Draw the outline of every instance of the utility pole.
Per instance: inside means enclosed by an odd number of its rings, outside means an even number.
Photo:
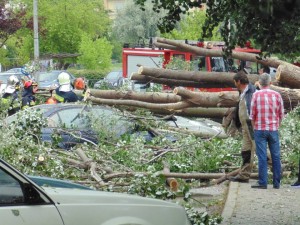
[[[39,64],[39,44],[38,27],[38,0],[33,0],[33,16],[34,34],[34,64],[35,66]]]

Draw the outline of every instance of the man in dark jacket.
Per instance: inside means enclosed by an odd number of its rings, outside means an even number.
[[[23,109],[34,106],[36,101],[35,94],[37,92],[38,88],[38,86],[36,82],[31,80],[28,80],[24,82],[24,89],[22,95],[22,109]]]
[[[243,136],[241,154],[243,162],[241,168],[239,172],[236,176],[228,178],[232,181],[237,182],[249,182],[249,180],[252,170],[253,159],[255,150],[255,144],[253,136],[253,129],[249,118],[250,112],[251,101],[253,93],[256,91],[256,87],[250,83],[247,76],[243,71],[240,71],[234,75],[234,82],[240,94],[239,101],[236,112],[237,113],[236,120],[236,125],[239,129],[240,126],[242,130],[242,138]]]
[[[67,72],[63,72],[58,75],[59,88],[56,88],[54,97],[57,101],[61,103],[68,102],[76,102],[79,100],[77,95],[72,91],[72,88],[69,74],[65,73]]]

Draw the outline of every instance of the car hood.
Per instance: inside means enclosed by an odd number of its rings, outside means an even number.
[[[138,204],[143,205],[145,204],[155,206],[163,206],[181,208],[179,205],[170,202],[132,195],[119,193],[108,192],[92,190],[71,189],[61,188],[47,187],[43,187],[47,194],[57,203],[61,205],[66,204],[95,204],[99,203],[103,204],[134,205]]]
[[[141,225],[188,225],[189,223],[184,208],[174,203],[165,201],[124,194],[98,191],[88,190],[65,189],[55,188],[43,188],[54,201],[64,220],[64,224],[86,224],[88,220],[89,225],[97,225],[101,224],[106,225],[132,224]]]

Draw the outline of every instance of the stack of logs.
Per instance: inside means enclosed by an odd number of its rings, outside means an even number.
[[[180,87],[208,88],[213,87],[234,87],[233,77],[235,73],[219,72],[184,71],[154,68],[149,68],[139,65],[138,71],[131,76],[132,80],[145,83],[149,82],[174,86],[173,93],[151,92],[140,92],[90,89],[86,98],[96,104],[102,104],[118,106],[126,106],[133,109],[140,108],[145,108],[155,113],[164,114],[173,114],[187,116],[209,118],[221,118],[228,115],[232,108],[236,106],[239,95],[237,91],[214,92],[197,92],[188,90]],[[276,76],[271,89],[279,92],[283,96],[285,110],[288,111],[294,108],[298,105],[300,98],[300,68],[292,64],[279,60],[271,58],[261,58],[261,56],[250,53],[236,52],[233,51],[231,57],[236,59],[255,62],[265,66],[277,68]],[[189,52],[202,56],[220,57],[224,56],[222,50],[206,49],[196,47],[170,40],[161,38],[157,38],[155,44],[157,47]],[[171,174],[167,168],[162,172],[166,177],[177,178],[203,178],[204,174]],[[225,180],[227,176],[210,174],[206,176],[210,179],[216,178],[215,183],[219,183]],[[249,81],[254,84],[259,78],[257,74],[248,74]],[[238,170],[228,174],[231,175],[237,174]],[[256,177],[257,173],[251,176]]]

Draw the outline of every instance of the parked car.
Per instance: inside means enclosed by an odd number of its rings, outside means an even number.
[[[98,81],[94,84],[94,88],[108,87],[109,88],[116,88],[122,86],[124,81],[122,74],[122,71],[113,71],[109,73],[108,73],[104,78]]]
[[[0,90],[0,94],[1,96],[4,92],[7,85],[7,80],[11,75],[15,75],[19,78],[20,82],[21,80],[22,73],[7,72],[3,72],[1,73],[0,74],[0,83],[1,81]]]
[[[41,187],[37,185],[26,176],[1,159],[0,160],[0,206],[1,224],[6,225],[23,225],[27,224],[34,225],[81,225],[85,224],[92,225],[191,225],[188,219],[184,208],[175,203],[125,194],[89,190],[46,187]]]
[[[39,72],[34,75],[34,77],[38,85],[39,90],[47,90],[52,86],[59,86],[58,80],[58,76],[61,72],[65,72],[69,74],[72,82],[75,80],[75,76],[67,71],[59,70],[53,70],[51,71]]]
[[[156,135],[150,130],[140,130],[138,124],[134,119],[123,116],[118,110],[108,106],[96,105],[90,106],[82,104],[68,103],[51,105],[47,104],[39,105],[26,109],[29,110],[39,110],[48,121],[48,126],[42,129],[42,133],[41,135],[42,141],[52,143],[53,133],[60,134],[61,140],[58,144],[60,148],[69,149],[79,143],[88,142],[94,144],[98,144],[98,138],[97,129],[102,131],[107,134],[109,138],[116,140],[125,134],[142,136],[147,141],[152,140]],[[221,125],[209,120],[197,121],[178,116],[174,116],[166,122],[169,126],[183,128],[187,130],[201,132],[211,136],[217,136],[224,137],[225,133]],[[23,111],[21,111],[5,119],[7,123],[11,123],[17,120],[18,116]],[[177,141],[171,134],[166,134],[166,137],[171,141]]]
[[[8,73],[22,73],[22,68],[20,67],[16,68],[12,68],[6,71]]]

